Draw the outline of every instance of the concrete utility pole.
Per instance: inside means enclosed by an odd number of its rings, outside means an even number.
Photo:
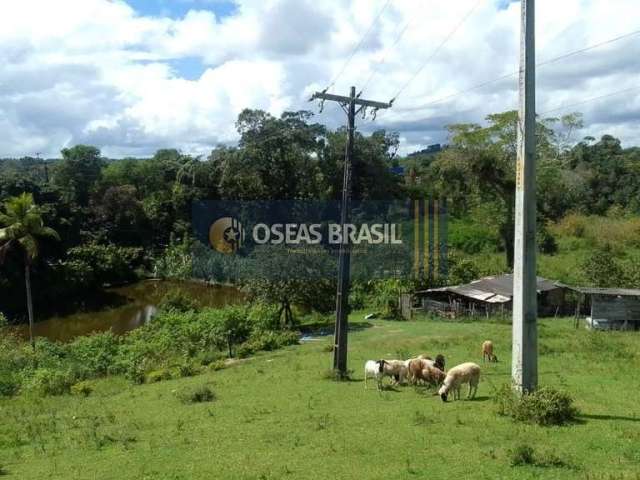
[[[326,93],[326,91],[314,93],[310,100],[321,99],[321,106],[326,100],[338,102],[348,115],[348,135],[344,167],[340,218],[341,230],[344,235],[344,226],[349,223],[350,215],[351,186],[352,182],[352,161],[354,144],[355,122],[356,115],[361,112],[366,113],[366,107],[374,110],[374,117],[377,110],[390,108],[393,104],[360,99],[356,92],[355,87],[351,87],[350,96],[346,97]],[[336,302],[336,320],[334,336],[334,345],[333,368],[341,375],[345,375],[347,371],[348,302],[350,279],[350,247],[348,240],[341,245],[339,253],[339,263]]]
[[[522,10],[520,75],[519,84],[519,112],[517,156],[514,267],[512,377],[514,388],[521,393],[536,390],[538,382],[537,359],[537,287],[536,264],[536,155],[535,70],[535,0],[521,0]]]

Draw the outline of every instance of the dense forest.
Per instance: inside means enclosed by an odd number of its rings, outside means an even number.
[[[206,157],[195,157],[174,149],[161,149],[150,158],[107,159],[95,146],[79,145],[61,150],[61,158],[47,160],[31,157],[0,160],[1,228],[10,226],[12,215],[33,203],[32,210],[45,231],[34,235],[38,252],[27,259],[20,248],[2,248],[0,278],[0,311],[15,322],[25,319],[25,261],[29,264],[35,310],[41,315],[71,311],[99,302],[102,287],[131,281],[144,276],[189,276],[188,262],[191,234],[191,203],[199,199],[338,199],[341,187],[346,130],[332,131],[314,121],[311,112],[286,112],[278,119],[260,110],[244,110],[235,123],[241,139],[236,147],[217,147]],[[383,131],[356,136],[354,164],[354,197],[360,199],[420,198],[428,194],[451,197],[451,281],[465,281],[477,275],[508,270],[512,264],[513,218],[517,112],[507,112],[489,116],[485,125],[463,124],[449,126],[449,144],[440,152],[398,156],[399,136]],[[640,148],[623,148],[619,140],[609,135],[575,141],[582,125],[578,113],[558,119],[543,119],[538,124],[538,180],[539,248],[544,255],[568,254],[543,273],[592,284],[640,285],[637,251],[640,245]],[[568,253],[582,250],[578,264]],[[404,166],[404,174],[397,174],[397,166]],[[564,262],[565,270],[555,268]]]

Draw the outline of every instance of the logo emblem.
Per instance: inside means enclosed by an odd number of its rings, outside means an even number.
[[[245,233],[239,221],[231,217],[224,217],[215,221],[211,226],[209,230],[209,241],[212,248],[221,253],[229,254],[237,252],[244,242]]]

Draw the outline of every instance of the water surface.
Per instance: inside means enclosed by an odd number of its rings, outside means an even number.
[[[202,307],[218,307],[243,302],[244,296],[237,288],[225,286],[215,286],[192,282],[148,280],[125,286],[105,289],[110,302],[101,309],[96,311],[80,312],[69,315],[55,316],[43,321],[34,323],[35,336],[57,341],[69,341],[79,336],[111,330],[117,334],[123,334],[149,322],[157,311],[157,305],[168,291],[179,289],[189,295]],[[16,329],[21,336],[28,339],[28,325],[22,325]]]

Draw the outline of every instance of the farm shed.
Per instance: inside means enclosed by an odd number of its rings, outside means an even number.
[[[640,330],[640,290],[634,289],[600,288],[579,287],[575,289],[580,295],[576,312],[576,321],[582,313],[588,313],[586,320],[587,328],[602,330]]]
[[[467,284],[437,288],[416,292],[423,309],[448,317],[504,314],[511,310],[513,294],[513,274],[485,277]],[[565,295],[567,287],[557,282],[537,277],[537,283],[539,311],[540,315],[553,315],[557,313],[562,313],[565,309]]]

